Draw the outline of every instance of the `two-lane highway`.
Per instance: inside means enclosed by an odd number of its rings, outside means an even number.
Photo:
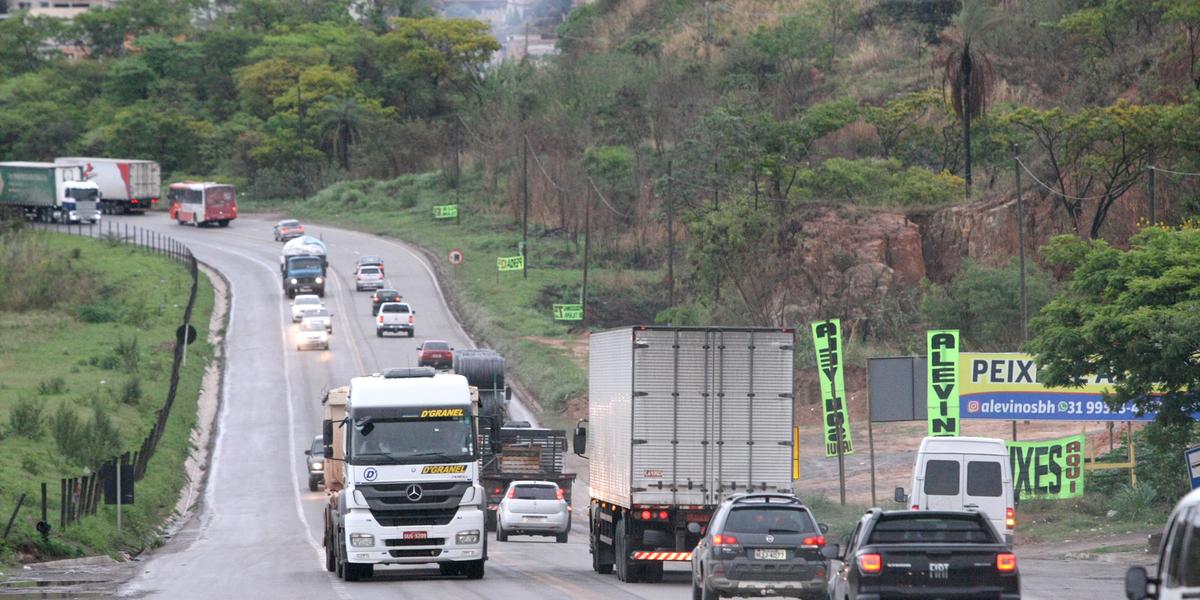
[[[326,388],[346,384],[351,377],[416,363],[416,343],[436,337],[461,348],[470,342],[447,308],[433,273],[415,251],[396,241],[339,229],[308,225],[308,233],[325,239],[332,271],[325,301],[335,316],[330,351],[296,351],[287,300],[281,289],[278,258],[281,244],[272,241],[272,221],[244,216],[226,228],[199,229],[177,226],[160,213],[132,217],[105,217],[116,222],[151,228],[185,242],[201,260],[221,271],[228,280],[232,298],[222,405],[205,495],[198,515],[174,539],[148,557],[140,574],[120,591],[122,596],[180,599],[237,598],[389,598],[571,599],[600,600],[632,598],[683,599],[691,594],[686,564],[670,567],[664,584],[624,584],[591,571],[585,532],[586,481],[577,482],[574,495],[577,508],[571,542],[559,545],[550,538],[516,537],[504,544],[490,537],[486,577],[479,581],[440,577],[436,568],[382,568],[372,580],[347,584],[324,570],[321,546],[324,492],[308,492],[302,452],[320,430],[321,398]],[[1034,560],[1021,563],[1026,598],[1085,598],[1103,600],[1120,598],[1122,567],[1089,561]],[[416,337],[375,337],[368,293],[354,291],[352,267],[359,253],[383,256],[389,281],[416,310]],[[513,418],[533,420],[519,405]]]

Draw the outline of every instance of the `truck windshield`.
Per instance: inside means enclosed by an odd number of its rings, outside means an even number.
[[[289,269],[296,271],[320,271],[321,267],[321,259],[318,257],[293,257],[288,262]]]
[[[98,200],[99,196],[99,191],[96,189],[67,189],[66,192],[67,196],[77,201],[90,202]]]
[[[373,419],[369,428],[363,426],[360,420],[356,422],[350,433],[351,454],[347,459],[354,465],[413,464],[463,462],[474,460],[474,434],[470,416],[440,417],[427,417],[415,416],[396,419]]]

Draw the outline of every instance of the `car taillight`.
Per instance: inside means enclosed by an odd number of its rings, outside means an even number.
[[[653,514],[651,511],[647,510],[643,510],[640,514],[641,519],[644,520],[649,520],[653,518]]]
[[[878,554],[863,554],[858,557],[858,562],[860,570],[864,573],[880,573],[882,569],[882,565],[881,556]]]
[[[558,500],[564,500],[564,492],[562,488],[558,488],[556,491],[556,496]]]
[[[378,318],[378,322],[382,324],[383,322],[384,324],[384,317],[381,313]]]
[[[1004,573],[1011,573],[1016,571],[1017,563],[1016,556],[1011,553],[999,553],[996,558],[996,567],[999,572]]]
[[[911,506],[911,510],[913,510],[915,511],[920,509],[919,505],[915,504]]]
[[[157,204],[159,201],[159,199],[157,198],[152,198],[151,200],[152,204]]]
[[[665,511],[660,511],[658,514],[658,518],[662,520],[667,520],[669,516],[669,514]]]
[[[414,323],[414,316],[410,315],[408,318],[409,323],[412,324]]]
[[[1005,524],[1007,529],[1014,529],[1016,523],[1015,516],[1015,512],[1013,508],[1007,508],[1006,513]]]
[[[712,537],[714,546],[729,546],[738,544],[738,541],[736,537],[729,535],[716,534]]]
[[[511,499],[515,499],[516,497],[516,488],[512,488],[508,491],[507,498]]]
[[[498,488],[494,488],[493,493],[494,494],[501,494],[503,490],[501,488],[497,487]]]
[[[826,544],[826,540],[824,536],[811,536],[803,539],[803,546],[813,546],[824,547]]]

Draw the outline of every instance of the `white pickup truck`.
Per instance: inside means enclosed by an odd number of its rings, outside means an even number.
[[[415,312],[408,303],[400,302],[387,302],[380,306],[376,319],[376,329],[377,337],[383,337],[384,332],[406,332],[411,339],[415,334]]]

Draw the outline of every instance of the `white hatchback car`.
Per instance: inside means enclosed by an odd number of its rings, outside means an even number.
[[[291,314],[293,322],[300,322],[307,312],[322,310],[325,308],[322,303],[320,298],[315,294],[300,294],[295,296],[291,306]]]
[[[297,350],[302,350],[310,348],[318,348],[324,350],[329,350],[329,335],[324,326],[318,323],[304,322],[300,326],[297,335]]]
[[[332,334],[332,328],[333,322],[332,320],[333,314],[324,308],[316,310],[306,311],[302,317],[301,323],[315,323],[324,327],[328,334]]]
[[[357,267],[355,278],[356,291],[371,290],[377,290],[384,288],[384,275],[383,271],[380,267],[371,265]]]
[[[558,543],[567,543],[571,524],[570,507],[564,496],[564,492],[556,483],[547,481],[514,481],[510,485],[497,510],[497,541],[506,541],[509,535],[555,536]]]

